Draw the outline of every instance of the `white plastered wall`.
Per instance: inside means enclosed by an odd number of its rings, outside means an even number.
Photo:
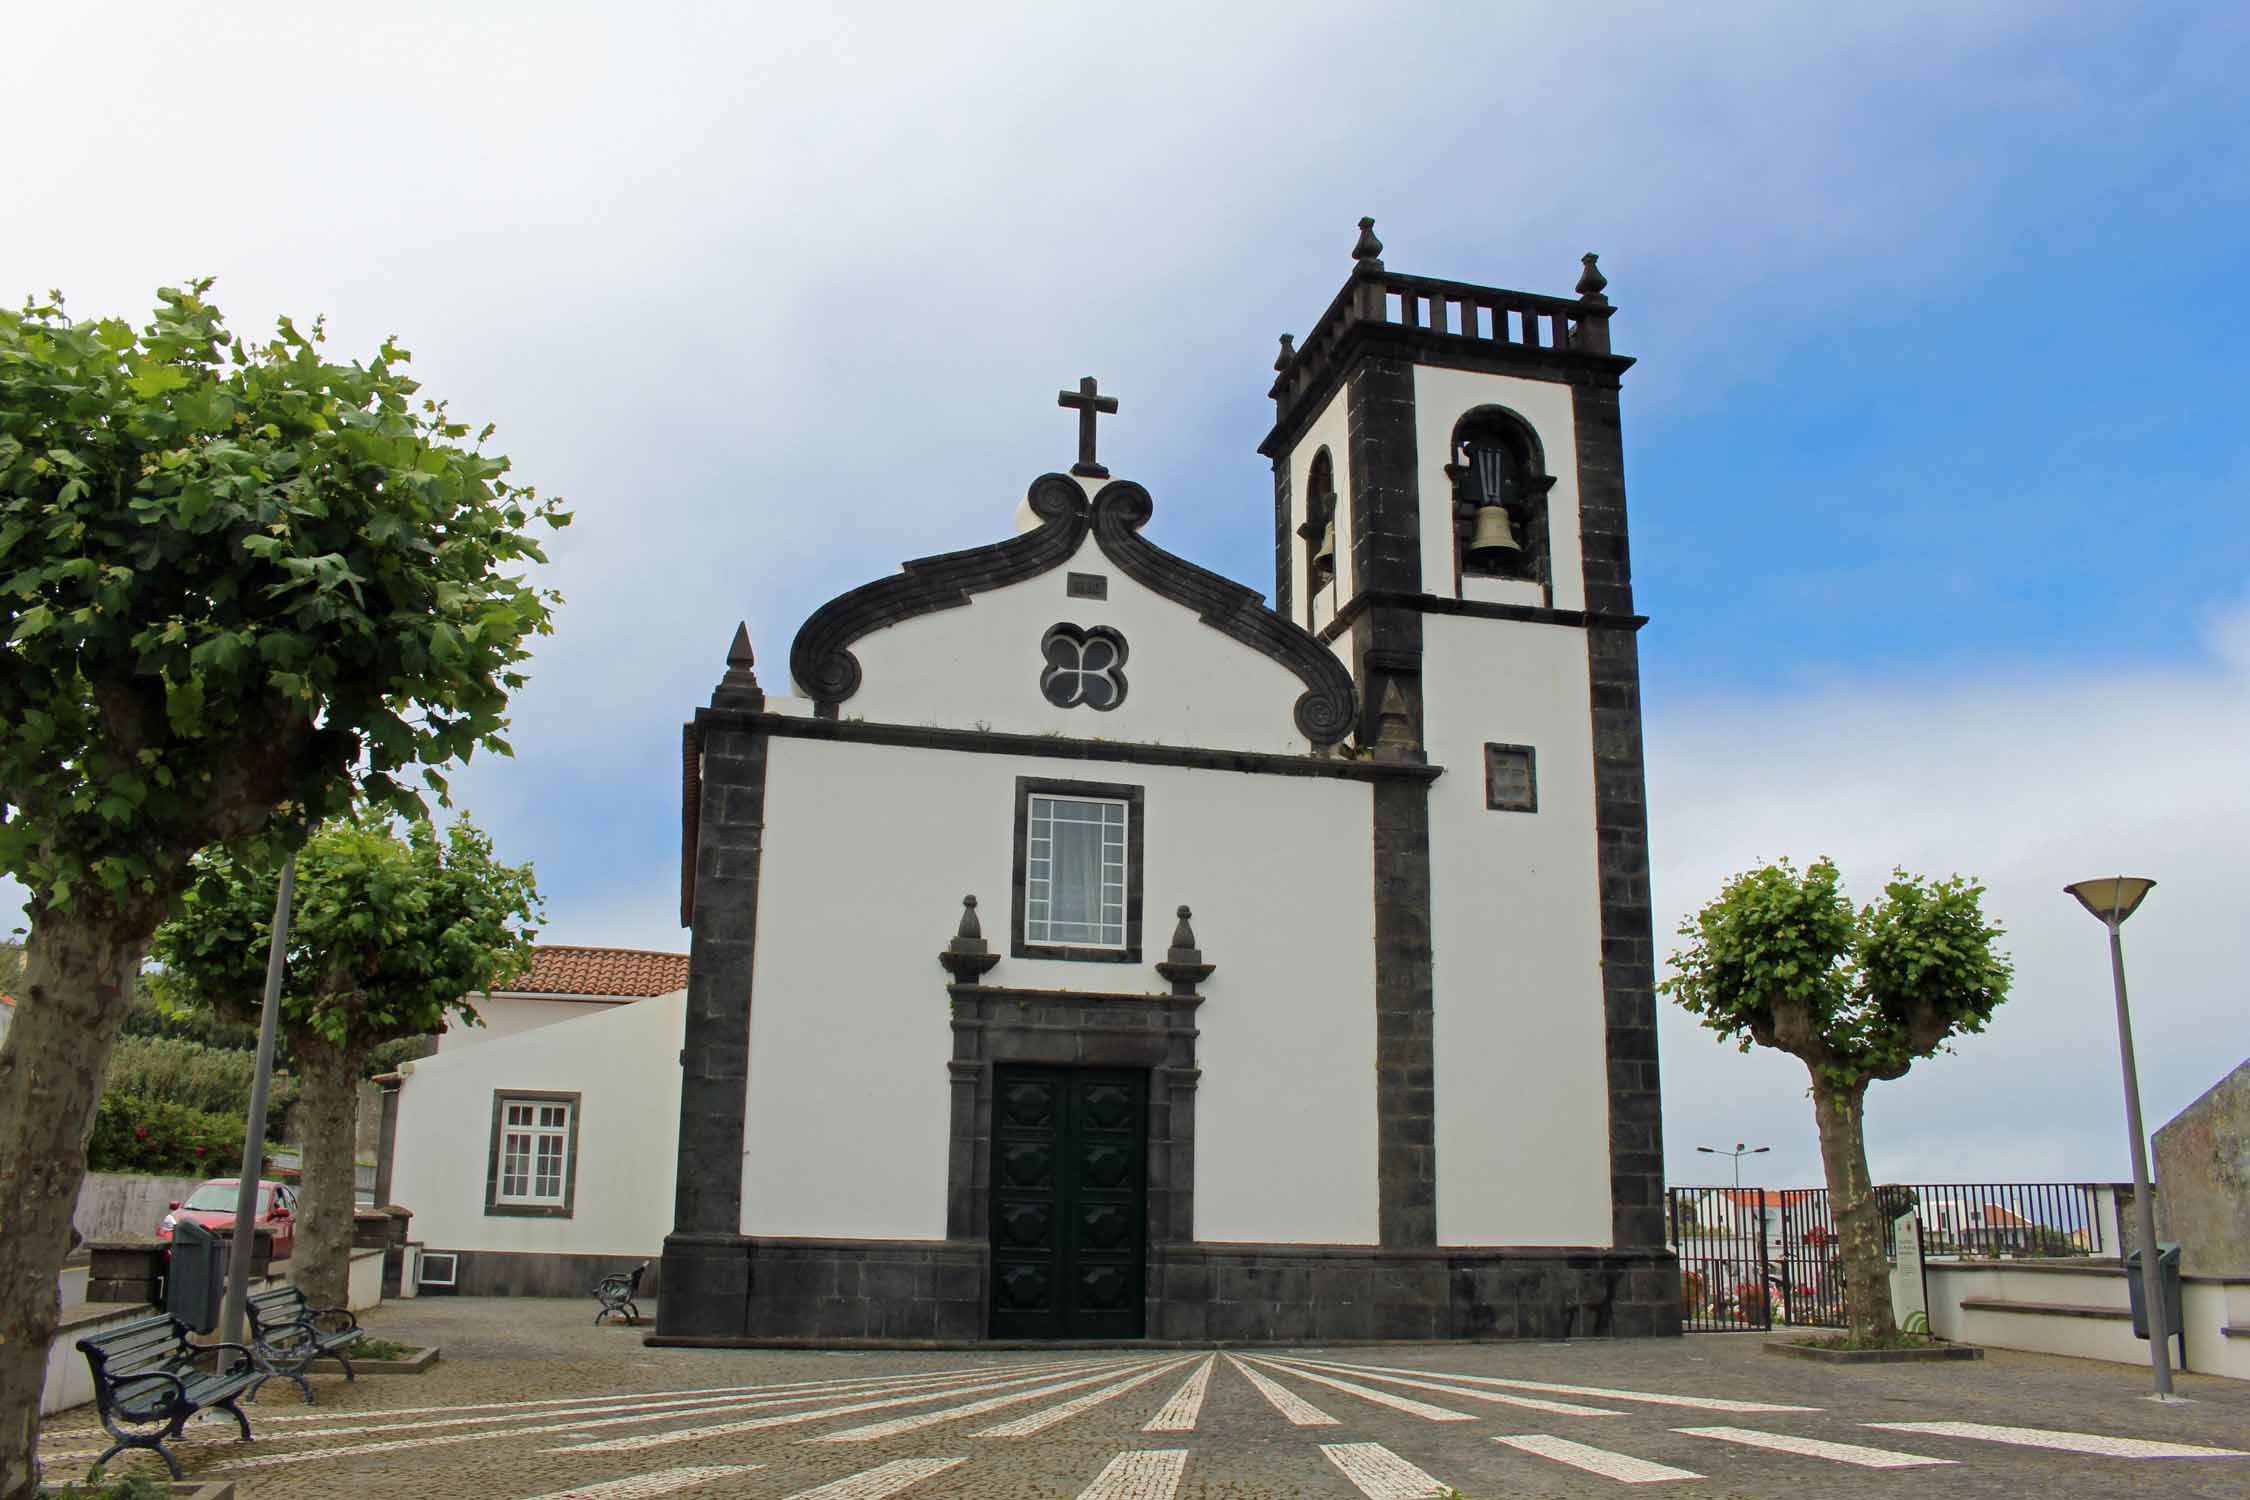
[[[404,1064],[393,1173],[393,1197],[414,1212],[414,1237],[435,1249],[653,1256],[672,1226],[685,990],[582,1014],[575,1019]],[[580,1093],[574,1209],[570,1218],[488,1217],[484,1213],[494,1094],[515,1091]]]
[[[1292,600],[1294,623],[1305,624],[1308,580],[1306,549],[1297,533],[1306,520],[1312,466],[1322,448],[1328,449],[1337,498],[1336,523],[1336,566],[1331,582],[1312,602],[1311,629],[1317,630],[1329,623],[1342,603],[1351,599],[1353,586],[1352,505],[1348,444],[1348,384],[1335,391],[1289,453]]]
[[[1431,787],[1432,935],[1435,956],[1435,1042],[1439,1236],[1440,1244],[1608,1245],[1613,1237],[1609,1191],[1607,1090],[1587,654],[1579,628],[1431,615],[1424,620],[1425,721],[1430,759],[1448,769]],[[1483,764],[1485,742],[1528,745],[1536,750],[1537,812],[1487,810]]]
[[[1543,447],[1546,471],[1557,478],[1547,497],[1554,608],[1576,610],[1584,607],[1572,388],[1569,384],[1417,365],[1414,372],[1419,494],[1422,498],[1421,534],[1424,587],[1427,592],[1451,597],[1455,578],[1450,480],[1445,473],[1454,427],[1465,413],[1480,405],[1498,405],[1514,411],[1534,428]],[[1493,602],[1537,605],[1543,602],[1538,585],[1516,580],[1470,578],[1463,581],[1465,597]]]
[[[987,985],[1161,994],[1160,961],[1179,905],[1193,906],[1199,944],[1216,969],[1199,1012],[1195,1236],[1209,1240],[1372,1243],[1376,1226],[1370,795],[1364,782],[825,742],[776,737],[770,743],[754,984],[743,1229],[758,1235],[938,1239],[945,1234],[952,1036],[945,975],[935,957],[954,932],[963,893],[977,894],[986,938],[1002,957]],[[1140,965],[1008,958],[1015,784],[1019,776],[1140,785],[1146,798],[1144,932]]]
[[[573,999],[502,995],[480,997],[474,1002],[483,1024],[473,1026],[450,1020],[438,1038],[437,1050],[447,1052],[488,1043],[561,1022],[581,1019],[627,1002],[621,999]]]
[[[1287,667],[1201,622],[1196,612],[1138,584],[1108,559],[1090,533],[1070,562],[1024,582],[973,596],[967,605],[920,616],[863,636],[850,647],[862,666],[862,686],[840,709],[846,719],[1299,754],[1308,747],[1292,716],[1306,685]],[[1059,622],[1116,628],[1127,640],[1126,698],[1114,711],[1056,707],[1040,691],[1045,633]],[[1107,599],[1075,598],[1066,591],[1070,572],[1099,574],[1107,579]]]

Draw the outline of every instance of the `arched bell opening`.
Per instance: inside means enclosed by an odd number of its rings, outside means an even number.
[[[1455,425],[1446,472],[1453,485],[1455,548],[1458,577],[1526,581],[1545,587],[1551,583],[1548,494],[1555,480],[1546,473],[1543,451],[1532,428],[1519,415],[1499,406],[1481,406],[1465,414]]]
[[[1321,596],[1333,586],[1337,573],[1335,557],[1338,541],[1336,520],[1338,507],[1330,449],[1323,446],[1312,459],[1307,482],[1306,518],[1297,530],[1303,547],[1306,583],[1305,621],[1308,628],[1318,628],[1317,606]]]

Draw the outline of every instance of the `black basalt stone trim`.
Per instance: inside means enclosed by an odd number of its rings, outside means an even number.
[[[1049,473],[1033,481],[1028,494],[1029,507],[1042,521],[1037,528],[1002,542],[908,562],[900,574],[863,585],[822,605],[802,626],[792,644],[790,662],[793,678],[817,704],[830,708],[852,697],[861,683],[861,668],[848,646],[873,631],[924,614],[968,604],[972,595],[1036,576],[1065,562],[1078,551],[1091,517],[1083,489],[1069,476]]]
[[[1594,1247],[1483,1247],[1400,1249],[1345,1246],[1197,1243],[1156,1246],[1150,1264],[1154,1339],[1225,1342],[1561,1339],[1577,1337],[1671,1336],[1679,1334],[1677,1261],[1667,1250],[1625,1251]]]
[[[1199,995],[1087,992],[950,984],[953,1045],[949,1069],[953,1090],[948,1158],[947,1235],[952,1240],[988,1244],[994,1068],[1001,1063],[1148,1071],[1147,1220],[1151,1243],[1188,1238],[1193,1226],[1195,1095],[1200,1079],[1197,1051]],[[1147,1326],[1153,1326],[1159,1310],[1151,1299]]]
[[[674,1294],[659,1304],[659,1328],[667,1333],[734,1334],[742,1331],[749,1272],[735,1249],[742,1221],[741,1170],[746,1115],[752,972],[760,882],[768,738],[759,712],[699,710],[693,725],[702,760],[688,990],[681,1061],[682,1080],[676,1152],[675,1226],[664,1247],[665,1274]]]
[[[1372,609],[1398,609],[1423,614],[1447,615],[1578,628],[1636,631],[1647,623],[1647,617],[1629,613],[1616,614],[1472,600],[1403,591],[1367,590],[1354,595],[1318,634],[1323,642],[1332,642],[1351,628],[1354,621]]]
[[[1145,856],[1145,793],[1141,786],[1018,776],[1015,783],[1011,893],[1010,954],[1015,958],[1139,964],[1141,960]],[[1124,801],[1128,807],[1125,882],[1125,947],[1117,949],[1028,942],[1026,935],[1026,893],[1028,846],[1028,803],[1033,794]]]
[[[1353,377],[1355,361],[1370,356],[1388,356],[1424,365],[1582,385],[1615,387],[1635,361],[1629,357],[1576,349],[1557,349],[1467,340],[1431,329],[1360,320],[1349,326],[1324,360],[1321,374],[1277,407],[1275,424],[1257,448],[1261,455],[1272,457],[1294,448],[1336,390]],[[1353,288],[1347,285],[1338,302],[1349,296]]]
[[[1389,784],[1374,789],[1373,825],[1378,1215],[1378,1238],[1385,1248],[1430,1246],[1436,1243],[1436,1192],[1434,1018],[1428,790],[1425,785]]]
[[[1290,669],[1307,688],[1294,707],[1296,727],[1315,745],[1335,744],[1351,733],[1357,721],[1357,699],[1350,673],[1316,638],[1284,616],[1266,609],[1259,593],[1194,565],[1149,543],[1139,532],[1152,515],[1153,503],[1146,489],[1129,481],[1112,481],[1094,497],[1092,530],[1102,550],[1121,570],[1147,588],[1196,611],[1204,623]]]
[[[1647,840],[1646,787],[1636,634],[1623,630],[1596,630],[1588,634],[1598,887],[1602,944],[1614,1243],[1621,1248],[1656,1247],[1664,1243],[1661,1113],[1655,1005],[1655,954]],[[1585,595],[1589,612],[1633,615],[1617,390],[1582,384],[1573,391]]]
[[[1275,612],[1287,619],[1296,619],[1293,569],[1295,550],[1292,524],[1292,484],[1288,454],[1280,454],[1273,459],[1275,491]]]
[[[684,928],[691,925],[693,910],[695,865],[701,790],[700,753],[694,723],[682,725],[683,742],[680,901],[680,925]]]
[[[1402,765],[1330,757],[1080,739],[924,726],[817,719],[770,714],[742,715],[742,721],[773,737],[813,739],[973,753],[1172,767],[1369,782],[1434,780],[1445,768],[1426,765]]]
[[[861,668],[848,646],[873,631],[930,612],[968,604],[972,595],[1045,573],[1075,555],[1089,525],[1108,559],[1143,586],[1195,611],[1206,624],[1290,669],[1307,687],[1293,709],[1296,726],[1315,746],[1335,743],[1351,732],[1358,715],[1352,676],[1307,632],[1264,606],[1261,595],[1160,549],[1138,534],[1154,510],[1148,491],[1129,481],[1112,481],[1089,504],[1075,479],[1050,473],[1033,482],[1028,503],[1043,523],[1030,532],[1001,543],[909,562],[901,574],[856,588],[820,607],[799,632],[791,649],[791,671],[822,717],[832,718],[861,685]]]
[[[593,1284],[608,1273],[631,1270],[644,1256],[549,1252],[513,1252],[470,1249],[447,1251],[432,1245],[430,1253],[449,1253],[458,1256],[454,1294],[462,1296],[501,1296],[586,1298]],[[652,1264],[642,1280],[639,1295],[644,1303],[657,1298],[663,1285],[661,1266]]]

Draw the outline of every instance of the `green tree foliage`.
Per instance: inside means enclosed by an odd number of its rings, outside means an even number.
[[[21,987],[24,975],[25,962],[22,944],[10,942],[0,942],[0,994],[15,996]]]
[[[331,821],[315,833],[300,854],[279,1023],[299,1064],[304,1191],[294,1278],[314,1301],[340,1304],[347,1272],[353,1202],[353,1113],[355,1092],[379,1047],[438,1031],[452,1015],[474,1022],[473,996],[510,983],[528,969],[539,903],[531,868],[497,863],[488,837],[464,817],[442,833],[426,821],[408,824],[403,838],[373,814]],[[179,915],[158,930],[154,952],[181,993],[228,1015],[260,995],[277,879],[261,862],[214,850],[198,856]]]
[[[230,1177],[239,1170],[247,1124],[243,1112],[208,1111],[116,1090],[103,1096],[88,1145],[88,1170],[100,1172],[141,1173],[170,1176]]]
[[[276,856],[321,819],[363,800],[420,816],[423,785],[444,797],[443,767],[482,748],[504,753],[505,704],[557,598],[526,576],[544,557],[533,533],[568,521],[558,506],[509,481],[509,463],[418,391],[393,340],[364,363],[329,360],[317,323],[308,334],[284,318],[273,341],[249,346],[228,333],[202,282],[164,291],[149,323],[70,318],[57,295],[0,316],[0,869],[27,887],[29,927],[18,1015],[0,1055],[0,1200],[10,1214],[0,1245],[0,1500],[24,1500],[34,1491],[38,1393],[56,1313],[53,1293],[109,1052],[130,1007],[151,936],[186,884],[190,858],[209,845]]]
[[[141,974],[135,1000],[120,1032],[121,1039],[135,1038],[189,1042],[215,1049],[250,1053],[256,1050],[258,1031],[255,1022],[225,1022],[209,1011],[177,999],[171,978],[158,969]],[[286,1066],[286,1062],[277,1058],[277,1066]]]
[[[1895,1335],[1883,1247],[1881,1210],[1870,1182],[1864,1147],[1864,1094],[1873,1081],[1898,1078],[1960,1034],[1980,1032],[2007,992],[2012,967],[1994,945],[2001,932],[1981,910],[1982,887],[1958,877],[1932,882],[1896,870],[1881,899],[1857,910],[1842,891],[1837,867],[1823,858],[1801,873],[1786,860],[1738,875],[1679,931],[1689,946],[1671,956],[1674,972],[1660,988],[1714,1031],[1749,1050],[1754,1044],[1789,1052],[1806,1063],[1847,1282],[1846,1311],[1857,1340]]]
[[[104,1094],[124,1094],[215,1113],[247,1114],[255,1066],[255,1052],[216,1048],[190,1041],[128,1036],[121,1038],[112,1054]],[[269,1097],[270,1134],[282,1134],[278,1126],[297,1096],[295,1079],[287,1073],[274,1074]]]

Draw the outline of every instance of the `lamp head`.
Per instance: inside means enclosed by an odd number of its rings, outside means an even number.
[[[2083,881],[2064,887],[2065,891],[2076,899],[2087,911],[2112,928],[2119,926],[2136,911],[2156,882],[2147,878],[2117,876]]]

